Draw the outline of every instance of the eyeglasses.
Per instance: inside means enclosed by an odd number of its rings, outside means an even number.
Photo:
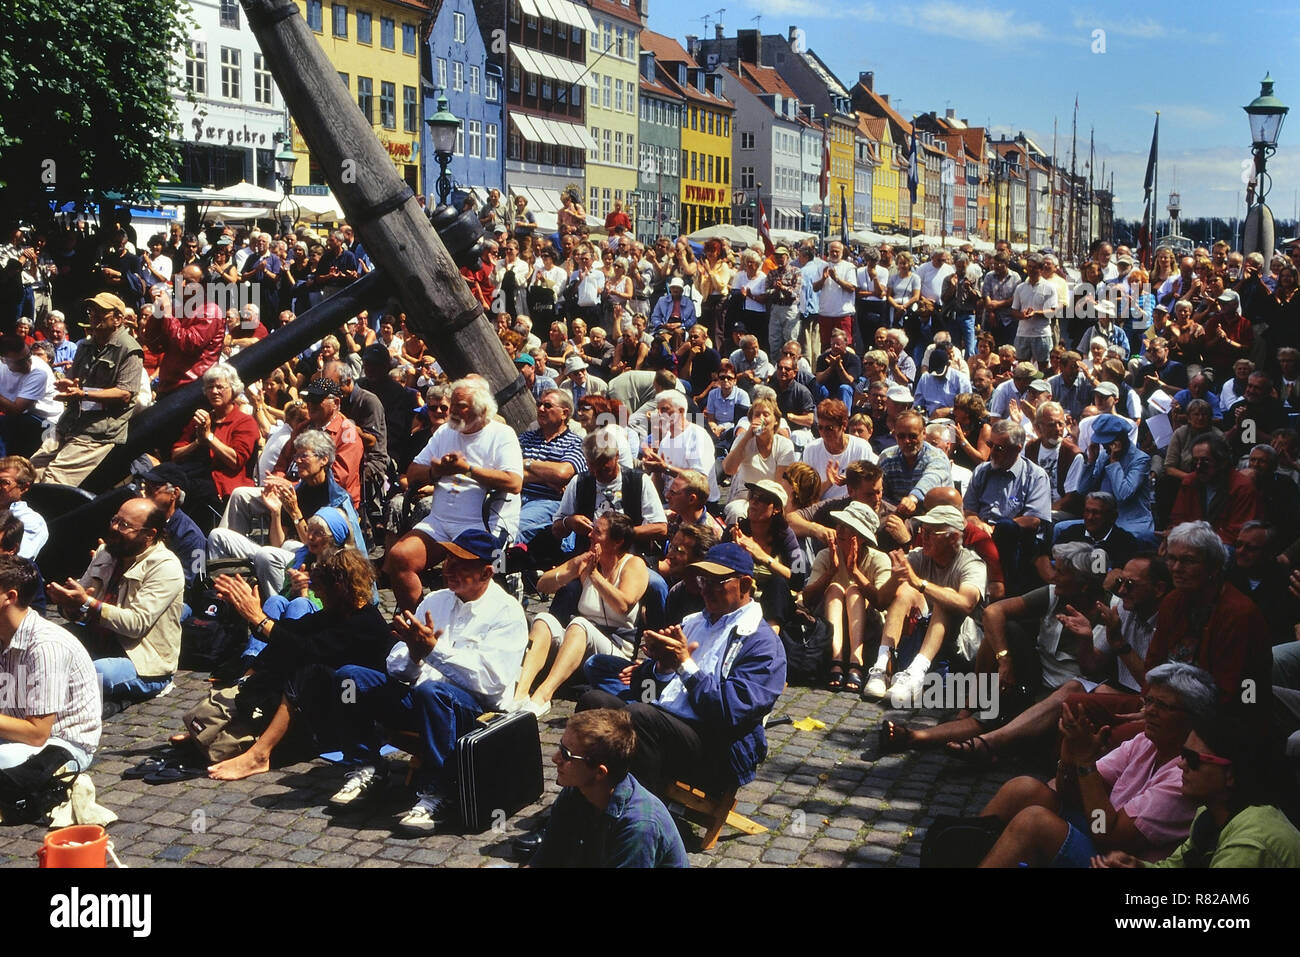
[[[1115,587],[1116,591],[1120,591],[1137,586],[1146,584],[1146,582],[1141,580],[1130,578],[1125,578],[1121,577],[1116,580]]]
[[[1188,770],[1195,771],[1199,770],[1202,763],[1225,767],[1232,766],[1232,761],[1215,755],[1198,752],[1188,748],[1183,748],[1179,753]]]
[[[1203,556],[1189,555],[1177,555],[1169,551],[1166,555],[1166,563],[1171,566],[1178,565],[1189,565],[1202,564],[1205,560]]]
[[[450,406],[446,403],[442,403],[435,405],[429,406],[429,410],[436,411],[446,412],[450,410]]]
[[[134,526],[117,516],[115,516],[109,520],[109,527],[115,529],[123,531],[139,531],[143,528],[139,526]]]
[[[732,375],[722,375],[718,377],[720,381],[736,381],[736,376]]]
[[[1186,709],[1180,705],[1169,703],[1149,695],[1143,695],[1140,699],[1143,708],[1164,713],[1173,713],[1185,711]]]
[[[712,587],[721,588],[732,581],[740,578],[740,574],[735,574],[720,578],[701,573],[695,576],[699,587]]]
[[[562,742],[558,746],[559,752],[563,760],[567,762],[579,761],[590,764],[591,759],[571,752]]]
[[[546,402],[542,402],[537,404],[537,410],[548,410],[556,407],[556,403]]]

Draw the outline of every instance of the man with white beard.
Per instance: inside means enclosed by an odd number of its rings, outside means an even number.
[[[438,541],[454,541],[461,532],[470,529],[485,530],[503,546],[518,534],[523,478],[523,456],[517,435],[505,424],[495,420],[497,407],[487,380],[473,374],[453,384],[447,428],[438,429],[406,471],[410,488],[433,484],[435,488],[429,515],[393,545],[384,562],[399,609],[413,611],[420,599],[420,573],[443,557]]]

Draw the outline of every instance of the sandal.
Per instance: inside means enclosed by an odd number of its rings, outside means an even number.
[[[168,765],[168,758],[152,757],[145,759],[136,765],[122,772],[122,778],[129,780],[142,779],[149,775],[162,771]]]
[[[913,747],[913,731],[909,728],[890,720],[883,720],[878,731],[879,754],[884,755],[905,752]]]
[[[996,766],[999,761],[999,757],[992,747],[983,736],[976,736],[959,742],[948,742],[945,749],[949,755],[973,767],[990,768]]]
[[[826,688],[829,690],[838,692],[844,687],[844,674],[840,665],[834,665],[827,680]]]
[[[860,695],[863,689],[864,681],[861,668],[857,666],[851,666],[848,670],[846,679],[844,680],[843,689],[852,694]]]

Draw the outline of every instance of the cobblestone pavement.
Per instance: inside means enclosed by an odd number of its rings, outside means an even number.
[[[236,783],[198,779],[159,785],[121,778],[122,771],[165,748],[168,735],[181,729],[179,718],[209,687],[204,674],[181,672],[170,695],[135,706],[108,720],[91,774],[101,802],[121,818],[108,828],[120,858],[129,866],[389,867],[411,865],[512,866],[511,839],[539,824],[557,792],[551,759],[574,704],[561,699],[541,722],[546,788],[541,800],[506,823],[504,832],[450,833],[411,838],[393,833],[393,821],[414,802],[398,774],[389,777],[398,783],[371,809],[343,815],[326,813],[326,801],[342,782],[344,770],[319,759],[293,764]],[[711,852],[698,852],[700,828],[684,824],[692,866],[916,867],[926,827],[936,814],[978,814],[997,787],[1016,772],[1005,766],[975,774],[941,753],[923,752],[877,757],[876,731],[885,710],[849,695],[791,686],[779,701],[774,716],[815,717],[827,728],[802,732],[785,723],[769,727],[770,754],[754,781],[738,792],[738,810],[770,829],[752,837],[726,829]],[[0,866],[34,866],[44,829],[30,826],[3,829]],[[909,717],[930,724],[942,715],[926,711]]]

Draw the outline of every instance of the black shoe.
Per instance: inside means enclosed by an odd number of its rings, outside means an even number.
[[[515,857],[521,860],[528,860],[543,844],[544,831],[539,829],[522,835],[514,839],[512,843],[512,850]]]
[[[119,701],[107,699],[103,701],[101,715],[101,722],[125,710],[127,705]]]

